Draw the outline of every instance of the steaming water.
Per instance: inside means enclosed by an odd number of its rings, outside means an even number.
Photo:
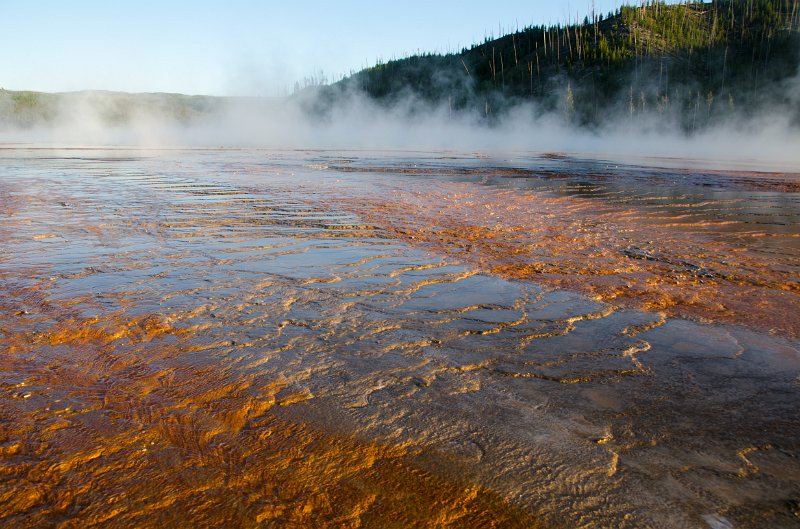
[[[800,180],[797,175],[689,168],[655,168],[559,156],[357,152],[45,150],[4,149],[0,185],[0,418],[0,523],[17,527],[273,527],[306,526],[357,527],[796,527],[800,521],[800,317]]]

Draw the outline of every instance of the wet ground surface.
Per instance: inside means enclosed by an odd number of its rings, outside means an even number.
[[[617,164],[560,156],[345,152],[56,150],[17,148],[0,152],[0,524],[12,527],[736,527],[795,527],[800,525],[800,283],[800,176],[787,174]]]

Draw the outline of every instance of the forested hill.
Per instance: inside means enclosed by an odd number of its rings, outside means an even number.
[[[550,26],[533,26],[448,55],[424,54],[378,64],[359,72],[326,89],[331,102],[341,90],[354,87],[387,104],[415,95],[418,101],[447,106],[450,111],[467,110],[483,114],[489,120],[521,101],[534,101],[541,112],[557,112],[572,123],[591,126],[601,124],[610,111],[634,119],[642,115],[660,115],[690,131],[736,112],[754,115],[768,108],[790,113],[800,125],[800,83],[796,82],[800,57],[798,30],[800,14],[799,0],[720,0],[711,2],[684,2],[679,4],[654,1],[623,7],[614,13],[597,14],[578,23]]]
[[[60,118],[70,121],[80,121],[88,112],[107,125],[117,125],[129,123],[131,119],[146,113],[152,117],[179,122],[186,122],[214,111],[219,108],[224,99],[218,97],[157,93],[132,94],[120,92],[98,91],[87,91],[63,93],[48,93],[29,91],[11,91],[0,88],[0,131],[7,127],[31,127],[52,122]]]
[[[732,120],[763,125],[770,120],[785,120],[800,128],[800,0],[716,0],[710,3],[698,2],[669,3],[652,1],[605,14],[598,13],[577,23],[549,26],[534,26],[448,54],[424,54],[377,64],[354,74],[337,83],[299,91],[294,98],[230,98],[168,94],[131,94],[96,91],[54,94],[0,90],[0,132],[34,128],[46,124],[85,123],[88,116],[107,126],[159,120],[185,125],[226,115],[267,116],[280,107],[297,108],[290,103],[299,103],[313,121],[339,107],[348,113],[353,101],[360,103],[363,94],[397,112],[467,114],[493,124],[513,112],[515,118],[534,120],[542,113],[578,127],[596,128],[626,120],[641,127],[679,128],[689,133]]]

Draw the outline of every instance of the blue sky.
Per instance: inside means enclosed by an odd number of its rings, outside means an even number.
[[[592,0],[565,1],[521,0],[496,1],[410,0],[383,2],[357,0],[288,2],[245,0],[210,1],[92,0],[0,0],[0,87],[15,90],[66,91],[86,89],[101,89],[137,92],[174,92],[217,95],[277,95],[290,91],[294,83],[321,71],[331,79],[375,63],[421,51],[456,51],[489,36],[535,23],[553,23],[587,15],[591,10]],[[605,13],[615,9],[623,0],[594,0],[596,11]]]

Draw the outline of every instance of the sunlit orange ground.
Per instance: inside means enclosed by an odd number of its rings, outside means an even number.
[[[4,351],[0,364],[5,372],[30,373],[18,381],[4,380],[0,410],[0,473],[0,513],[7,527],[366,527],[538,527],[534,519],[479,486],[442,477],[426,470],[421,452],[413,447],[380,445],[321,431],[282,417],[278,409],[310,397],[285,390],[286,383],[257,376],[230,375],[209,364],[204,370],[188,366],[180,359],[194,348],[187,340],[197,329],[173,326],[168,319],[148,317],[131,320],[121,317],[83,321],[66,317],[43,334],[17,334],[1,341]],[[30,353],[37,345],[70,350],[70,364],[63,364]],[[16,298],[36,298],[37,292],[17,292]],[[69,307],[48,306],[49,311],[69,312]]]
[[[730,360],[760,367],[764,347],[773,363],[795,373],[800,359],[793,345],[719,327],[691,328],[673,340],[646,335],[673,317],[736,325],[791,338],[800,334],[799,253],[762,251],[761,239],[778,239],[787,247],[798,246],[798,232],[770,233],[729,220],[704,222],[575,196],[453,182],[398,186],[383,193],[367,189],[296,192],[294,180],[281,181],[259,200],[250,191],[286,169],[236,167],[232,174],[255,174],[242,182],[206,183],[215,173],[193,165],[186,183],[181,160],[158,175],[122,173],[121,182],[103,181],[115,166],[102,161],[65,181],[46,172],[41,181],[1,181],[0,277],[0,524],[9,527],[705,527],[714,516],[740,521],[742,527],[789,526],[797,521],[797,447],[789,441],[798,427],[785,410],[768,410],[763,423],[737,425],[728,403],[744,407],[736,390],[718,396],[703,377],[727,372]],[[488,285],[498,276],[589,295],[600,307],[587,306],[570,292],[564,315],[537,297],[437,307],[430,285],[459,286],[478,276]],[[314,259],[306,240],[320,248],[344,238],[345,264],[312,263],[310,276],[297,279],[263,265],[280,256]],[[797,382],[778,380],[772,402],[791,407]],[[431,253],[431,262],[412,266],[395,260],[409,246]],[[360,177],[383,173],[418,174],[413,168],[348,168]],[[587,335],[581,325],[607,319],[607,336]],[[103,283],[103,274],[140,278],[123,288]],[[392,312],[432,295],[433,308]],[[481,311],[522,314],[496,321],[471,315]],[[331,210],[351,212],[353,224],[330,222]],[[90,260],[79,262],[60,253],[89,249]],[[347,283],[341,290],[314,290],[314,286]],[[388,246],[370,255],[357,253],[380,243]],[[454,175],[482,175],[487,170],[457,170]],[[450,263],[467,263],[459,272],[447,272]],[[139,238],[157,247],[143,252]]]
[[[442,186],[435,182],[425,190],[396,191],[385,198],[363,201],[351,209],[406,241],[468,262],[480,269],[509,278],[529,280],[586,293],[594,299],[704,321],[743,324],[776,334],[800,335],[800,256],[800,234],[794,228],[782,233],[765,232],[758,226],[750,227],[738,219],[695,221],[691,205],[685,206],[685,216],[668,215],[657,208],[626,207],[573,196],[555,196],[543,192],[496,189],[453,183]],[[799,177],[784,174],[777,180],[762,175],[747,175],[748,187],[795,194]],[[757,251],[764,238],[771,239],[770,244],[798,249],[790,258]],[[339,166],[339,171],[391,172],[394,168]],[[441,174],[443,170],[405,169],[408,174]],[[497,170],[471,170],[460,174],[504,174]],[[719,207],[724,210],[726,201],[720,201]],[[519,171],[505,171],[518,176]]]

